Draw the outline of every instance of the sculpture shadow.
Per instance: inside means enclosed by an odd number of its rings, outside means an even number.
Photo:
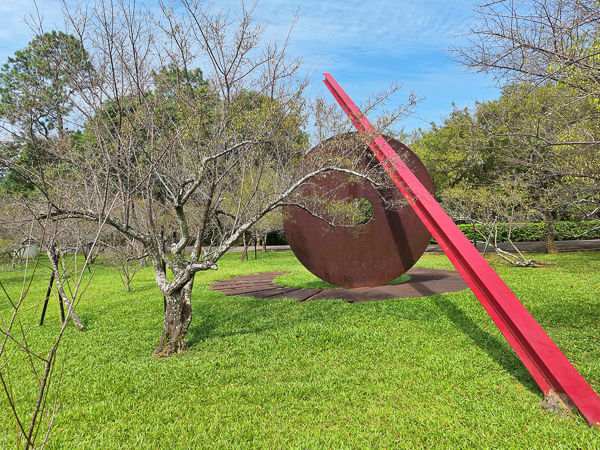
[[[434,296],[434,302],[438,307],[456,327],[469,337],[475,344],[489,355],[494,361],[515,378],[526,388],[534,394],[540,394],[541,391],[536,382],[507,342],[503,338],[499,338],[480,328],[477,323],[469,317],[452,302],[448,299],[441,296]]]

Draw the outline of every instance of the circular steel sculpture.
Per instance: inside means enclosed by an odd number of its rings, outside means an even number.
[[[368,200],[373,207],[372,216],[368,222],[351,228],[330,226],[327,222],[299,207],[289,206],[284,208],[284,228],[288,242],[297,258],[308,270],[321,279],[338,286],[348,288],[380,286],[398,277],[411,268],[426,250],[431,235],[413,210],[396,187],[375,189],[365,180],[353,181],[350,174],[331,172],[313,179],[299,194],[309,196],[329,195],[332,200],[345,201],[361,198]],[[353,150],[355,157],[361,157],[362,169],[378,163],[372,152],[356,142],[356,132],[327,139],[313,149],[304,158],[309,158],[322,152],[332,155]],[[384,137],[389,144],[433,196],[434,192],[432,180],[423,164],[409,148],[395,139]],[[400,204],[395,208],[385,207],[391,203]]]

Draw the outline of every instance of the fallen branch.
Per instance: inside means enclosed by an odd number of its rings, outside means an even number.
[[[519,256],[509,252],[507,252],[495,246],[495,251],[498,256],[511,264],[511,265],[519,267],[535,267],[537,268],[547,266],[561,266],[557,264],[548,263],[544,263],[534,259],[526,259],[522,254]]]

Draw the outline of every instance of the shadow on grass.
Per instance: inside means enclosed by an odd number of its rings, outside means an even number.
[[[441,296],[434,296],[434,302],[439,308],[457,328],[467,335],[474,343],[484,351],[500,366],[514,377],[526,388],[534,394],[541,394],[540,389],[535,381],[516,354],[504,340],[498,338],[483,330],[470,318],[453,303],[449,300]]]
[[[294,299],[264,299],[248,297],[227,297],[222,293],[212,294],[217,297],[203,303],[198,302],[193,308],[194,317],[190,326],[186,340],[187,348],[191,350],[194,346],[209,340],[244,335],[256,335],[298,326],[304,323],[337,323],[341,315],[346,314],[348,304],[342,300],[331,300],[320,302],[297,303]],[[295,303],[303,306],[294,308]]]
[[[255,311],[261,310],[261,308],[267,301],[254,299],[237,306],[242,308],[234,311],[228,310],[228,307],[224,305],[217,307],[213,304],[199,305],[194,308],[194,318],[188,332],[186,339],[186,345],[188,349],[192,349],[195,345],[203,342],[209,339],[260,333],[273,328],[269,323],[257,324]],[[230,324],[226,329],[234,330],[236,331],[221,332],[215,331],[223,328],[224,324]]]
[[[310,281],[302,283],[302,289],[339,289],[340,287],[321,280],[317,280],[315,281]],[[281,285],[285,287],[287,287],[288,286],[284,283],[285,284],[279,283],[275,283]],[[296,287],[298,286],[294,286],[292,287]]]

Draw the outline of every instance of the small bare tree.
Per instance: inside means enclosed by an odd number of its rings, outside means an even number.
[[[12,423],[4,422],[2,427],[3,445],[27,449],[36,447],[43,448],[50,438],[57,410],[60,406],[59,399],[61,372],[59,357],[66,358],[66,353],[62,352],[65,331],[71,319],[79,330],[83,329],[75,310],[91,278],[90,273],[86,274],[88,259],[78,265],[72,263],[73,255],[66,263],[56,243],[60,228],[64,224],[47,219],[30,223],[27,237],[35,238],[46,251],[50,260],[46,265],[39,256],[37,261],[28,258],[14,269],[22,273],[22,286],[6,285],[0,277],[0,298],[7,307],[0,312],[0,384],[4,399],[2,403],[12,415]],[[29,292],[33,282],[39,282],[41,275],[51,274],[53,288],[48,290],[47,302],[53,295],[66,306],[65,320],[52,323],[56,333],[44,344],[40,344],[33,335],[41,314],[45,313],[44,298],[37,298]],[[21,223],[13,217],[10,224],[15,233],[22,233]],[[96,236],[92,238],[91,249],[97,244],[102,224],[96,224]],[[28,393],[26,386],[33,386]]]
[[[120,235],[115,239],[111,239],[109,243],[105,238],[102,243],[104,250],[102,256],[102,262],[107,264],[118,272],[121,280],[127,292],[131,292],[131,282],[137,273],[146,266],[147,256],[142,245],[134,239],[125,239]]]
[[[259,244],[262,248],[262,252],[267,252],[267,239],[269,234],[283,231],[283,219],[281,214],[276,213],[272,213],[265,216],[255,225],[254,229],[257,235]]]

